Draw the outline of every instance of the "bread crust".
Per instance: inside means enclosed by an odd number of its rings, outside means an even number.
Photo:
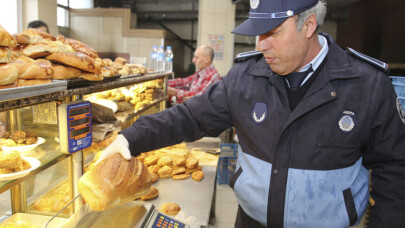
[[[52,77],[54,73],[54,69],[51,64],[48,60],[42,59],[34,60],[36,61],[29,63],[24,61],[30,61],[22,58],[19,58],[22,60],[16,60],[11,64],[14,64],[17,68],[19,73],[18,74],[19,79],[48,79]]]
[[[11,52],[10,48],[6,47],[0,47],[0,63],[9,63],[11,61],[12,51]]]
[[[60,63],[64,65],[71,66],[82,70],[85,71],[93,73],[100,74],[100,67],[96,62],[95,60],[84,54],[79,52],[76,52],[72,53],[53,53],[46,57],[46,59],[50,60],[55,63]]]
[[[14,37],[10,34],[0,25],[0,46],[14,47],[18,44],[17,43]]]
[[[18,87],[31,86],[46,84],[52,83],[50,79],[18,79],[17,84]]]
[[[146,167],[138,160],[133,157],[129,161],[124,159],[120,154],[114,154],[99,162],[79,179],[78,188],[79,191],[85,200],[94,211],[102,211],[122,204],[140,197],[148,192],[151,186],[151,177]]]
[[[0,86],[2,86],[11,85],[8,87],[2,87],[5,88],[15,87],[16,85],[16,83],[13,87],[14,82],[15,84],[18,78],[18,70],[14,65],[10,64],[0,64]]]
[[[31,44],[25,47],[22,51],[23,55],[27,56],[31,58],[38,58],[47,56],[51,54],[52,53],[73,53],[74,51],[70,46],[66,45],[59,41],[53,41],[45,39],[41,41]]]
[[[52,65],[54,69],[54,73],[52,77],[52,79],[63,80],[70,79],[79,78],[82,74],[81,70],[73,67],[61,65],[59,64],[52,64]]]
[[[56,39],[53,35],[47,33],[41,32],[40,31],[36,29],[30,28],[31,29],[23,30],[22,32],[15,34],[14,33],[14,38],[15,38],[18,44],[22,44],[26,45],[31,44],[42,41],[43,39],[47,39],[53,41],[57,40]]]

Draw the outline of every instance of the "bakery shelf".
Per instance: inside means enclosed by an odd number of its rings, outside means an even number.
[[[25,107],[43,103],[53,101],[62,101],[66,98],[76,95],[83,95],[117,88],[136,84],[157,79],[161,79],[166,78],[173,73],[163,73],[159,74],[149,74],[141,76],[121,78],[117,80],[105,82],[78,88],[70,89],[63,89],[59,88],[58,91],[48,91],[44,95],[44,92],[38,89],[34,90],[30,89],[30,97],[21,97],[14,93],[10,99],[9,95],[6,100],[0,99],[0,111],[5,111]],[[6,90],[0,90],[0,96],[2,91],[6,92]],[[61,79],[63,85],[67,86],[65,81],[65,85]]]
[[[167,100],[167,96],[163,96],[163,97],[157,99],[152,103],[148,105],[147,105],[143,108],[134,112],[134,113],[128,116],[127,117],[125,121],[128,121],[133,118],[143,113],[149,109],[150,108],[158,104],[163,101]]]

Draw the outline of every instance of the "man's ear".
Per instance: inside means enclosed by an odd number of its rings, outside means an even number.
[[[303,29],[305,29],[306,37],[308,38],[312,37],[315,33],[317,26],[317,19],[315,15],[313,14],[311,14],[306,21]]]

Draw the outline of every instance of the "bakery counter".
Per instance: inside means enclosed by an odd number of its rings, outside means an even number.
[[[0,90],[2,97],[6,97],[8,99],[0,99],[0,111],[3,111],[15,109],[43,103],[53,101],[61,101],[68,97],[76,95],[80,95],[103,91],[136,84],[153,80],[166,78],[173,73],[162,73],[160,74],[149,74],[141,76],[121,78],[114,80],[102,82],[94,82],[94,84],[90,83],[90,85],[84,86],[77,88],[67,89],[67,87],[69,83],[60,83],[61,80],[57,80],[51,84],[17,88],[8,91],[7,89]],[[44,89],[50,87],[46,94],[44,94]],[[58,86],[62,84],[67,85],[67,86],[63,87]],[[24,93],[18,92],[24,89]],[[54,83],[59,85],[55,87]]]
[[[174,218],[191,225],[189,227],[208,227],[209,218],[214,191],[217,167],[213,166],[203,166],[202,170],[204,173],[204,178],[200,182],[194,181],[191,177],[183,180],[174,180],[171,178],[164,178],[152,185],[159,190],[159,196],[152,200],[144,202],[152,203],[158,209],[162,204],[170,202],[178,204],[181,208],[181,210]]]

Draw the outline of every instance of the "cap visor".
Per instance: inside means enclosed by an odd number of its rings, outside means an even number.
[[[232,33],[248,36],[255,36],[259,35],[264,34],[272,30],[276,27],[283,23],[287,18],[267,19],[255,19],[249,18],[233,30]]]

